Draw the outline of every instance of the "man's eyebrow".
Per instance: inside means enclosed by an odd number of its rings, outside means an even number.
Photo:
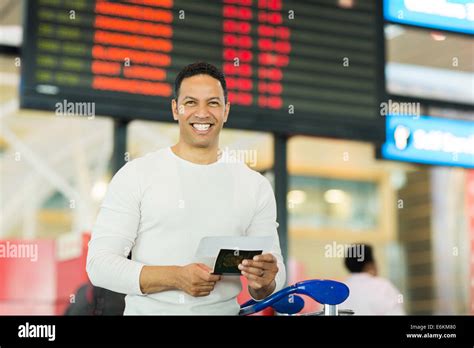
[[[186,96],[182,99],[184,100],[189,99],[196,101],[198,100],[198,99],[191,96]],[[207,101],[209,101],[215,99],[219,100],[220,102],[220,98],[218,96],[214,96],[207,99]]]

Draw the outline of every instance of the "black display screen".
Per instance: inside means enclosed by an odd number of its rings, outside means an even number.
[[[383,88],[383,40],[381,9],[377,1],[356,1],[346,8],[337,0],[304,1],[250,0],[201,1],[195,0],[132,0],[128,1],[76,0],[28,0],[24,36],[21,93],[21,107],[54,110],[57,103],[76,102],[94,103],[96,114],[118,118],[172,121],[170,102],[173,97],[173,85],[176,74],[187,64],[198,61],[207,61],[222,69],[226,76],[232,110],[226,127],[269,131],[287,134],[302,134],[383,141],[383,122],[378,111]]]

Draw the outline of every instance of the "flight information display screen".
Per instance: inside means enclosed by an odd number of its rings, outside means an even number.
[[[141,119],[173,122],[170,103],[173,96],[173,85],[176,75],[185,65],[204,60],[223,70],[227,80],[231,112],[226,127],[278,132],[285,134],[302,134],[382,141],[384,136],[384,121],[379,114],[380,96],[383,92],[383,51],[382,10],[378,1],[369,0],[352,2],[333,0],[302,1],[266,0],[224,0],[220,1],[174,0],[138,0],[120,1],[90,0],[29,0],[27,4],[22,52],[21,107],[51,110],[74,103],[93,103],[95,114],[125,119]]]

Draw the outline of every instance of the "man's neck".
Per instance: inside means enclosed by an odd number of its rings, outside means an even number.
[[[215,163],[218,159],[218,149],[217,145],[205,148],[193,147],[181,141],[171,147],[172,151],[178,156],[183,159],[193,163],[205,165]]]

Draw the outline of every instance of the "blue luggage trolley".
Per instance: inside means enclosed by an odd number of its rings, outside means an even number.
[[[285,315],[324,315],[329,316],[346,315],[350,315],[354,314],[352,310],[343,310],[338,308],[338,305],[345,301],[349,295],[349,288],[343,283],[331,280],[324,280],[314,279],[296,283],[281,290],[261,301],[257,301],[251,300],[241,305],[239,315],[249,315],[260,311],[268,307],[272,307],[277,313]],[[297,294],[305,295],[317,302],[323,304],[324,310],[311,313],[298,314],[304,306],[304,299]]]

